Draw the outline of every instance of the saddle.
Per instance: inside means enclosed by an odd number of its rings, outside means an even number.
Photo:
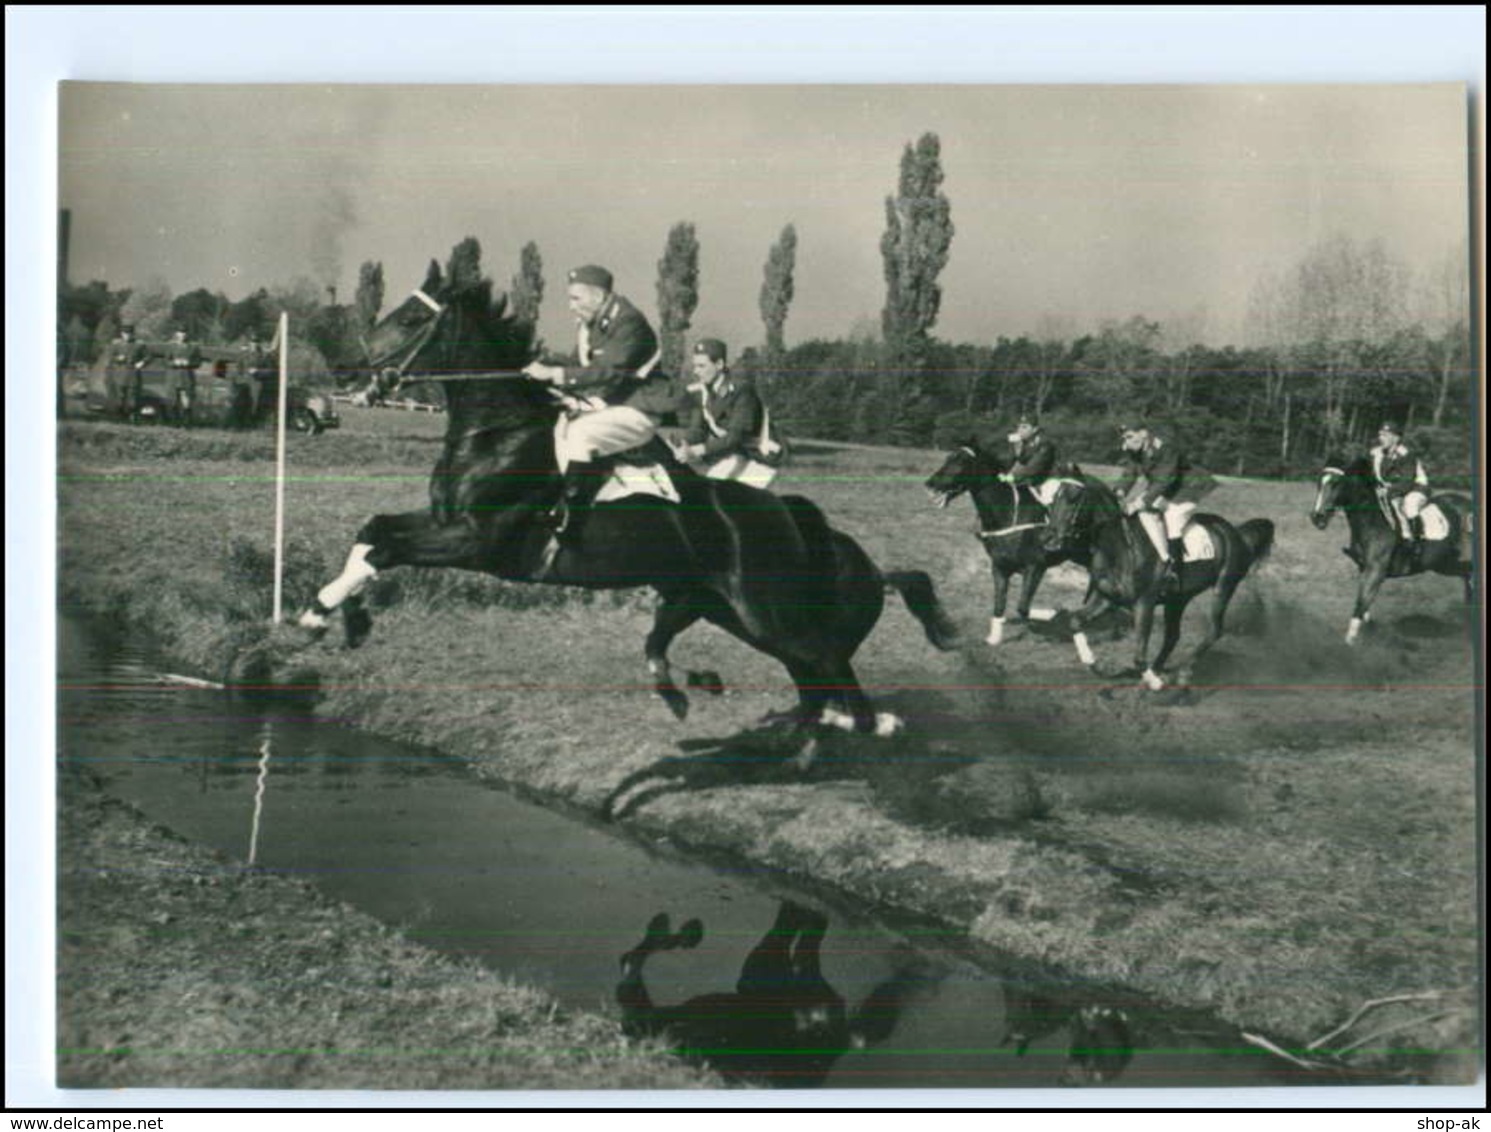
[[[1197,522],[1197,516],[1193,515],[1182,532],[1183,562],[1215,560],[1218,556],[1218,549],[1211,533],[1204,524]],[[1138,516],[1128,516],[1125,529],[1132,544],[1138,546],[1147,545],[1155,549],[1148,531]]]
[[[1429,542],[1443,541],[1449,537],[1451,532],[1450,520],[1438,503],[1431,499],[1420,513],[1424,541]],[[1401,500],[1389,498],[1385,493],[1378,492],[1379,506],[1385,518],[1398,534],[1401,541],[1411,540],[1412,534],[1408,519],[1402,513]]]
[[[675,503],[681,503],[681,498],[669,470],[669,465],[678,466],[667,445],[657,438],[652,438],[643,444],[610,457],[606,461],[608,474],[592,500],[593,504],[612,502],[636,495],[649,495]]]

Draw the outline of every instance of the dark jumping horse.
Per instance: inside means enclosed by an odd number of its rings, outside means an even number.
[[[825,915],[783,899],[774,922],[744,960],[734,992],[701,995],[672,1006],[655,1005],[643,979],[644,964],[654,952],[696,947],[704,938],[701,922],[690,919],[673,934],[667,914],[654,915],[638,945],[621,957],[622,977],[616,990],[625,1032],[632,1036],[656,1036],[671,1042],[682,1055],[705,1061],[728,1078],[783,1087],[819,1086],[843,1052],[884,1041],[893,1032],[912,978],[894,977],[876,987],[853,1013],[821,972],[820,949],[829,924]]]
[[[1383,511],[1376,494],[1376,479],[1369,457],[1363,456],[1348,464],[1339,459],[1331,460],[1322,471],[1310,519],[1317,528],[1324,531],[1337,508],[1346,515],[1352,542],[1343,551],[1360,570],[1357,596],[1345,640],[1355,644],[1384,580],[1430,572],[1462,578],[1466,603],[1474,602],[1474,567],[1472,550],[1474,511],[1472,500],[1460,494],[1436,494],[1431,502],[1438,505],[1450,528],[1444,538],[1425,541],[1418,557]]]
[[[490,280],[466,284],[446,277],[434,261],[423,286],[377,325],[368,335],[369,368],[443,383],[448,421],[444,447],[431,478],[429,509],[374,517],[359,531],[343,572],[300,617],[302,627],[324,630],[331,612],[341,606],[349,646],[359,644],[372,625],[360,594],[373,574],[399,566],[455,567],[522,581],[605,589],[651,586],[662,597],[644,651],[656,690],[679,719],[687,712],[688,698],[672,679],[666,652],[674,637],[702,618],[784,664],[798,689],[799,705],[787,718],[795,726],[827,721],[863,732],[891,733],[901,721],[873,711],[851,666],[851,657],[879,620],[887,587],[898,590],[934,645],[950,648],[955,634],[927,575],[919,571],[881,573],[854,539],[830,526],[821,511],[807,498],[777,495],[734,482],[707,479],[675,464],[670,470],[682,504],[643,494],[592,506],[580,522],[580,539],[556,547],[544,518],[561,491],[552,431],[562,409],[552,386],[517,374],[531,356],[531,328],[505,314],[505,300],[492,298]]]
[[[1048,517],[1046,508],[1027,488],[999,480],[1009,467],[995,454],[982,448],[972,437],[951,452],[924,485],[937,507],[943,508],[965,491],[971,497],[980,523],[978,534],[989,557],[994,590],[988,645],[998,645],[1004,640],[1005,613],[1011,576],[1020,573],[1023,587],[1014,620],[1029,621],[1033,598],[1047,569],[1070,559],[1086,567],[1089,555],[1085,546],[1051,549],[1045,539]],[[1068,476],[1094,493],[1112,498],[1112,491],[1104,484],[1072,467]]]
[[[1078,486],[1063,485],[1055,497],[1046,538],[1048,547],[1072,553],[1084,546],[1089,549],[1091,590],[1087,604],[1072,617],[1073,642],[1083,663],[1092,668],[1096,661],[1083,629],[1114,605],[1134,610],[1136,635],[1134,669],[1151,690],[1158,691],[1166,685],[1160,673],[1179,640],[1184,611],[1193,599],[1204,593],[1211,593],[1207,628],[1181,679],[1222,634],[1226,610],[1236,589],[1249,571],[1269,554],[1274,540],[1274,523],[1265,519],[1251,519],[1236,527],[1214,514],[1195,514],[1193,521],[1209,533],[1216,552],[1213,558],[1186,562],[1179,568],[1178,585],[1160,589],[1161,559],[1137,517],[1124,517],[1115,505]],[[1151,663],[1146,659],[1156,604],[1164,610],[1164,634],[1160,651]]]

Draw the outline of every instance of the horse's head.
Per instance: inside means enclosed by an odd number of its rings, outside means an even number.
[[[971,438],[948,454],[943,463],[925,482],[924,486],[935,505],[943,509],[959,495],[974,488],[992,473],[988,466],[989,456],[980,449],[976,440]],[[993,469],[993,473],[997,474],[998,469]]]
[[[1125,1011],[1107,1005],[1086,1005],[1079,1010],[1074,1020],[1066,1067],[1060,1080],[1061,1085],[1099,1085],[1111,1081],[1122,1073],[1132,1059],[1134,1050],[1132,1037]]]
[[[1095,517],[1095,510],[1090,497],[1095,489],[1080,478],[1068,477],[1062,479],[1047,510],[1047,525],[1043,538],[1044,547],[1048,552],[1069,554],[1090,540],[1092,523]]]
[[[421,377],[438,379],[442,373],[518,370],[532,359],[532,327],[507,314],[507,295],[493,295],[490,279],[461,279],[453,273],[443,273],[438,262],[431,260],[424,282],[370,330],[365,339],[368,369],[385,385],[393,373],[405,380]]]
[[[1341,506],[1342,494],[1352,470],[1347,468],[1346,461],[1338,456],[1327,461],[1320,474],[1314,504],[1310,514],[1311,523],[1319,530],[1326,530],[1333,512]]]
[[[552,386],[521,375],[520,371],[533,357],[533,326],[507,313],[507,296],[493,293],[491,281],[469,271],[444,271],[432,260],[424,282],[370,330],[364,341],[373,378],[370,389],[385,397],[401,382],[424,380],[443,381],[451,435],[463,434],[473,428],[512,427],[551,422],[559,410]],[[469,375],[490,375],[494,380],[450,380]]]

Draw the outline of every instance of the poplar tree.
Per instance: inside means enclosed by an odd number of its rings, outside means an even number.
[[[360,266],[358,283],[354,298],[354,304],[358,330],[366,332],[375,324],[384,299],[385,289],[383,266],[381,262],[366,261]]]
[[[510,295],[511,313],[520,321],[536,326],[545,287],[543,275],[543,262],[536,242],[530,241],[521,250],[519,271],[512,279]]]
[[[794,277],[797,236],[794,225],[789,223],[782,231],[777,241],[770,250],[764,272],[764,278],[759,297],[759,306],[766,331],[766,356],[769,363],[776,364],[785,354],[784,329],[790,305],[794,296]]]
[[[680,222],[669,231],[663,257],[658,264],[659,273],[657,291],[663,372],[676,377],[683,373],[684,349],[684,335],[691,325],[692,315],[698,304],[699,248],[693,223]]]
[[[940,143],[936,134],[929,132],[903,150],[897,193],[886,199],[887,228],[880,242],[888,294],[882,316],[882,332],[891,357],[903,363],[924,363],[930,331],[938,315],[942,290],[935,281],[948,260],[954,228],[950,218],[950,202],[940,189],[944,176],[940,160]]]

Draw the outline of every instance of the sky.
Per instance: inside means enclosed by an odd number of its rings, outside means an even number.
[[[390,298],[417,286],[428,263],[468,235],[481,240],[485,270],[506,286],[524,242],[537,242],[548,282],[540,327],[551,344],[574,338],[562,297],[565,270],[591,261],[611,268],[623,293],[654,314],[657,267],[671,225],[693,222],[700,245],[700,299],[691,334],[719,336],[739,349],[764,338],[757,300],[768,250],[789,222],[797,231],[796,295],[787,322],[788,343],[878,327],[884,289],[879,243],[903,148],[929,130],[938,135],[955,231],[936,334],[949,340],[986,342],[1055,327],[1072,335],[1139,314],[1212,345],[1240,341],[1248,295],[1261,276],[1289,269],[1312,245],[1336,233],[1384,243],[1390,253],[1423,274],[1464,245],[1468,220],[1468,97],[1464,85],[849,85],[267,86],[76,83],[61,89],[59,121],[59,202],[71,212],[70,279],[127,286],[162,280],[176,293],[203,287],[236,298],[305,276],[350,302],[362,261],[381,261]]]

